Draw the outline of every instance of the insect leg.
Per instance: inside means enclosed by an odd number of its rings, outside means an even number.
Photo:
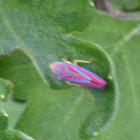
[[[62,80],[63,79],[58,77],[58,80]]]
[[[79,87],[82,87],[80,85],[72,83],[68,81],[66,81],[67,84]]]
[[[62,62],[63,61],[67,63],[72,63],[70,62],[65,58],[62,58]]]
[[[75,60],[74,59],[73,64],[77,65],[77,63],[91,63],[93,60],[93,58],[90,58],[90,59],[86,61],[84,60]]]

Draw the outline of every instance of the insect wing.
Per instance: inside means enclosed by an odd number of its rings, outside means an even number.
[[[73,83],[85,86],[97,88],[102,89],[104,89],[105,84],[106,86],[106,81],[102,79],[102,78],[90,71],[86,69],[76,65],[69,63],[63,62],[59,61],[61,62],[56,62],[51,64],[50,67],[53,73],[57,75],[58,77],[67,81],[69,81]]]
[[[67,63],[64,63],[64,66],[66,70],[66,72],[61,78],[63,79],[71,82],[74,83],[85,86],[97,88],[102,89],[104,89],[104,87],[106,84],[106,82],[101,78],[95,74],[86,69],[76,65]]]

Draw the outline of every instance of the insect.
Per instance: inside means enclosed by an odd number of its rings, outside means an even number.
[[[74,64],[69,62],[70,61],[62,60],[64,61],[55,62],[51,64],[50,63],[50,67],[53,73],[59,77],[59,78],[69,82],[72,83],[83,86],[96,88],[100,89],[104,89],[105,85],[107,84],[105,80],[104,80],[100,77],[94,73],[84,68],[77,65],[78,62],[87,63],[91,63],[92,60],[89,61],[77,60],[74,61]]]

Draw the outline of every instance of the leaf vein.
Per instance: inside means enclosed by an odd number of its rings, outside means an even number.
[[[110,54],[111,56],[115,56],[113,55],[120,50],[121,50],[121,49],[124,45],[124,44],[134,37],[135,36],[139,34],[140,34],[140,24],[139,24],[134,28],[133,28],[130,32],[125,35],[124,36],[122,40],[121,40],[116,44],[115,44],[113,48],[114,48]]]

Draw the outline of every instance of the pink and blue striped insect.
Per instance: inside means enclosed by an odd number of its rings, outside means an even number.
[[[83,86],[96,88],[100,89],[104,89],[105,85],[107,84],[105,80],[104,80],[100,77],[94,73],[84,68],[77,65],[71,63],[67,61],[65,62],[61,62],[61,61],[59,62],[55,62],[51,64],[50,63],[50,67],[53,73],[61,79],[65,80],[66,81],[70,81],[68,82]]]

